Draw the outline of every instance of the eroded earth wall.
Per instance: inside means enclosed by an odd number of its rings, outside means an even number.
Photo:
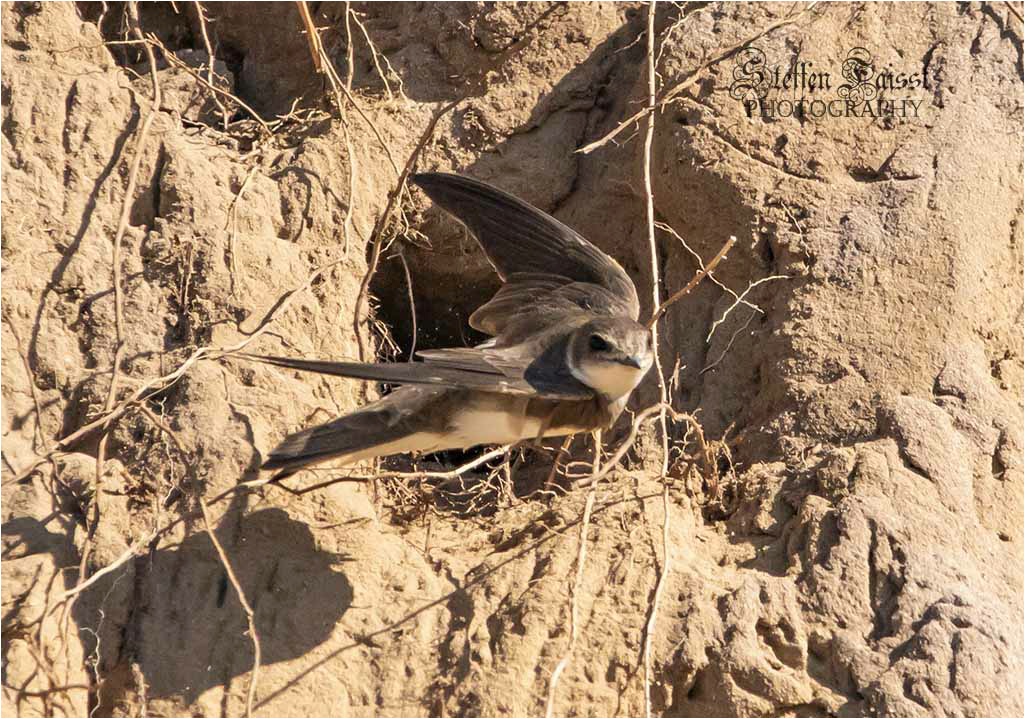
[[[229,359],[201,358],[140,405],[128,407],[102,432],[74,433],[105,415],[117,340],[111,253],[136,155],[140,158],[120,248],[124,328],[117,403],[211,347],[231,347],[260,332],[247,349],[313,357],[401,356],[413,349],[474,343],[465,319],[499,284],[471,238],[415,192],[399,196],[382,234],[379,221],[408,157],[418,170],[459,171],[502,186],[557,216],[620,260],[652,309],[643,173],[643,122],[588,153],[578,153],[647,104],[646,5],[630,3],[309,3],[324,49],[352,91],[339,108],[329,80],[317,71],[296,3],[203,3],[223,112],[206,86],[207,43],[194,4],[143,4],[139,26],[181,59],[181,68],[157,52],[162,101],[143,144],[138,140],[153,100],[148,68],[121,3],[3,3],[3,20],[3,703],[7,714],[242,714],[254,663],[247,621],[196,504],[256,477],[262,455],[286,433],[356,408],[378,390],[361,382],[309,376]],[[655,114],[653,181],[662,294],[680,289],[732,234],[739,241],[710,280],[672,307],[661,326],[660,352],[676,406],[697,416],[707,438],[724,442],[721,483],[673,481],[669,504],[668,569],[650,642],[652,711],[666,715],[1019,715],[1022,707],[1022,22],[1016,3],[657,4],[656,25],[660,88],[682,88]],[[476,514],[398,495],[386,485],[342,483],[297,497],[274,488],[232,494],[208,512],[252,609],[262,648],[254,711],[269,716],[544,714],[553,670],[567,652],[583,490],[553,498],[509,498]],[[649,436],[597,493],[577,602],[579,635],[553,700],[556,714],[644,714],[643,645],[663,556],[664,509]],[[886,107],[853,70],[869,65],[871,80],[890,72]],[[62,593],[123,557],[130,557],[69,602]],[[361,301],[375,237],[388,245]],[[658,396],[650,376],[630,405],[639,410]],[[828,71],[828,90],[807,80]]]

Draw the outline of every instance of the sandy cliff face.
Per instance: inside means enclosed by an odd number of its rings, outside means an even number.
[[[457,170],[497,184],[551,212],[621,260],[650,306],[651,283],[641,168],[642,138],[633,126],[590,154],[573,152],[608,133],[647,102],[643,4],[354,4],[347,43],[345,4],[310,5],[327,53],[352,80],[353,103],[335,108],[329,83],[316,72],[295,4],[204,4],[222,85],[274,126],[271,137],[231,100],[227,132],[208,91],[186,70],[160,63],[161,102],[143,144],[138,141],[153,98],[139,46],[103,43],[126,36],[124,7],[10,2],[3,5],[3,709],[10,714],[242,714],[254,661],[246,617],[198,512],[198,503],[255,476],[262,454],[287,432],[357,407],[377,390],[357,382],[299,375],[239,361],[202,358],[109,424],[99,473],[100,432],[74,433],[104,415],[117,344],[111,251],[136,153],[141,159],[121,244],[124,344],[116,407],[154,379],[170,375],[202,347],[231,347],[263,328],[249,350],[339,358],[473,342],[466,317],[498,284],[473,241],[417,194],[404,195],[382,234],[377,226],[400,171],[415,151],[417,169]],[[662,87],[694,80],[655,116],[653,179],[656,215],[682,238],[658,232],[664,294],[683,287],[698,267],[682,241],[708,261],[731,234],[739,241],[715,276],[736,293],[762,279],[741,302],[709,281],[668,312],[660,347],[678,408],[697,414],[709,439],[725,438],[734,466],[719,458],[719,489],[690,475],[671,482],[668,569],[651,640],[652,708],[658,714],[1020,715],[1022,711],[1022,24],[1005,4],[823,5],[811,9],[739,4],[660,5],[656,24]],[[253,610],[262,648],[255,709],[261,715],[543,714],[553,670],[570,645],[570,610],[584,490],[548,499],[484,496],[472,507],[384,480],[373,486],[345,483],[297,497],[277,489],[235,493],[210,507],[210,517]],[[555,713],[598,715],[644,713],[643,647],[664,551],[661,488],[646,436],[624,470],[599,487],[577,602],[579,636],[554,698]],[[853,49],[869,53],[874,73],[917,75],[922,85],[887,92],[918,105],[861,116],[814,116],[816,98],[836,99]],[[764,116],[744,104],[751,69],[725,50],[751,46],[784,75],[795,56],[830,74],[830,89],[764,87]],[[140,24],[192,67],[208,58],[194,6],[144,5]],[[519,488],[552,461],[534,450],[512,472]],[[61,594],[128,553],[131,557],[68,604]],[[377,235],[387,242],[365,302],[357,302]],[[804,97],[809,115],[789,118],[778,102]],[[459,101],[417,149],[433,115],[454,99]],[[631,405],[642,409],[657,395],[650,378]]]

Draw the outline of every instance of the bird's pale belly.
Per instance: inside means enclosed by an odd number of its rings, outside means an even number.
[[[472,403],[458,410],[451,420],[451,431],[446,438],[452,446],[465,448],[483,444],[507,444],[539,438],[543,429],[545,437],[560,436],[587,429],[581,426],[544,426],[543,416],[530,411],[530,399],[511,396],[491,395],[485,400]]]
[[[480,445],[504,445],[537,439],[544,428],[544,437],[554,437],[595,429],[598,418],[590,408],[591,403],[581,403],[581,408],[562,413],[562,419],[554,415],[552,409],[561,406],[564,410],[567,403],[498,394],[477,394],[456,390],[452,395],[448,390],[439,395],[448,410],[444,431],[419,430],[389,442],[372,444],[361,450],[346,455],[340,459],[346,464],[374,457],[411,452],[429,453],[443,450],[466,449]],[[442,408],[435,406],[435,413]]]

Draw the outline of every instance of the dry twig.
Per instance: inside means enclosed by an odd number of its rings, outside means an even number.
[[[357,161],[351,138],[351,134],[347,121],[343,119],[342,130],[348,161],[348,198],[343,225],[343,234],[344,238],[343,255],[348,256],[353,226],[353,209],[356,204],[356,183]]]
[[[301,19],[304,25],[311,56],[316,72],[320,73],[324,73],[324,62],[323,58],[324,54],[319,34],[312,18],[310,11],[306,2],[297,2],[297,4]]]
[[[550,471],[544,486],[544,491],[549,492],[553,486],[558,471],[560,459],[566,454],[573,439],[573,435],[567,435],[557,451]]]
[[[644,652],[644,680],[645,716],[650,718],[652,714],[651,707],[651,644],[656,628],[659,607],[670,565],[669,541],[670,511],[669,484],[663,480],[662,502],[663,506],[663,532],[662,536],[663,556],[662,566],[660,570],[652,603],[650,615],[645,629]]]
[[[391,70],[391,66],[386,57],[379,53],[370,36],[369,32],[356,13],[347,7],[347,12],[352,13],[352,19],[360,29],[370,50],[373,62],[376,70],[383,83],[388,100],[390,101],[394,99],[392,91],[386,75],[382,68],[378,58],[382,57]]]
[[[199,1],[195,0],[194,4],[198,18],[201,34],[208,57],[207,78],[207,84],[212,87],[214,83],[215,74],[214,70],[215,56],[213,48],[208,34],[205,13],[204,9]],[[212,92],[211,96],[221,115],[222,121],[222,129],[227,131],[229,122],[229,114],[227,109],[216,92]]]
[[[159,112],[162,98],[155,57],[151,47],[148,44],[144,46],[150,68],[153,96],[151,106],[139,130],[137,137],[134,154],[122,202],[119,221],[113,241],[112,268],[115,322],[115,352],[112,369],[112,376],[104,408],[104,412],[109,412],[115,399],[124,349],[125,331],[123,307],[124,303],[122,279],[121,252],[122,241],[128,226],[136,186],[147,139],[152,124]],[[131,19],[133,32],[139,39],[143,38],[139,23],[136,3],[129,3],[128,11]],[[104,440],[101,438],[101,454]]]
[[[612,471],[633,445],[642,424],[653,415],[664,411],[674,417],[678,415],[668,404],[659,403],[651,406],[638,413],[634,418],[627,436],[616,450],[602,467],[592,472],[590,476],[576,483],[576,486],[588,486],[596,483]]]
[[[346,53],[347,60],[345,86],[347,90],[351,92],[354,73],[354,46],[352,38],[350,15],[352,11],[350,7],[350,0],[345,0],[344,6],[345,10]]]
[[[310,41],[311,52],[317,69],[327,75],[335,96],[335,101],[341,113],[343,106],[342,95],[347,99],[378,139],[398,177],[396,185],[390,193],[385,209],[378,218],[370,237],[371,257],[357,295],[353,315],[354,332],[356,336],[360,361],[364,361],[367,352],[360,328],[360,320],[367,297],[370,283],[376,271],[384,244],[384,232],[396,206],[406,189],[406,181],[420,152],[430,139],[440,118],[454,107],[458,101],[447,104],[434,115],[410,156],[404,168],[400,171],[389,146],[381,135],[379,130],[355,100],[351,92],[352,74],[351,50],[352,44],[351,27],[349,21],[350,9],[346,3],[346,29],[350,52],[350,61],[345,82],[341,79],[324,50],[314,23],[304,0],[299,0],[298,4]],[[345,249],[348,249],[352,213],[355,166],[349,129],[346,124],[343,129],[349,160],[350,199],[345,222]]]
[[[656,227],[661,230],[669,234],[676,239],[691,256],[695,261],[700,269],[705,270],[704,260],[701,257],[672,226],[667,223],[661,222],[656,222]],[[708,273],[708,279],[736,299],[741,298],[734,290],[724,283],[713,273]],[[741,300],[741,303],[749,307],[757,312],[765,313],[760,307],[746,300]]]
[[[185,72],[213,93],[220,95],[236,103],[243,109],[255,120],[268,136],[273,136],[273,130],[267,122],[248,104],[236,95],[218,86],[204,77],[186,63],[179,58],[162,43],[156,35],[151,33],[141,40],[147,45],[159,48],[161,52],[170,64]]]
[[[713,334],[717,328],[725,321],[727,316],[741,303],[750,304],[745,301],[745,297],[756,287],[762,284],[773,280],[782,279],[790,279],[790,275],[772,275],[760,279],[751,283],[747,287],[723,313],[719,318],[714,321],[706,338],[706,342],[710,341]]]
[[[220,95],[236,103],[249,114],[258,123],[268,136],[273,136],[273,130],[253,108],[236,95],[213,84],[180,59],[175,53],[169,50],[155,35],[151,34],[141,39],[132,40],[106,41],[103,46],[122,45],[146,45],[160,49],[169,64],[184,71],[213,93]]]
[[[739,335],[748,328],[751,322],[758,313],[753,310],[747,319],[731,336],[726,346],[717,359],[700,370],[699,374],[704,374],[720,364],[733,345]]]
[[[703,72],[729,58],[754,41],[780,28],[794,23],[818,3],[813,2],[798,13],[791,14],[769,25],[743,41],[728,48],[707,61],[691,72],[681,81],[661,92],[654,102],[649,104],[626,119],[601,138],[576,150],[577,153],[588,154],[610,142],[630,126],[662,107],[672,102],[686,90],[696,84]]]
[[[371,253],[367,271],[362,279],[355,303],[354,312],[354,330],[357,340],[360,362],[365,361],[366,351],[360,327],[360,320],[366,300],[370,283],[377,269],[384,243],[384,232],[391,217],[405,188],[406,182],[422,150],[430,140],[440,119],[457,105],[459,99],[446,104],[435,113],[420,137],[398,178],[397,182],[389,194],[385,208],[378,218],[370,237]]]
[[[418,331],[418,325],[412,277],[408,264],[401,246],[400,246],[396,254],[401,263],[403,269],[406,285],[411,317],[411,345],[408,357],[408,361],[413,361],[416,351]]]
[[[118,419],[134,406],[149,399],[172,386],[183,377],[196,362],[205,359],[217,359],[227,357],[243,349],[266,332],[277,317],[290,307],[295,298],[308,288],[330,269],[341,263],[345,259],[336,259],[323,265],[310,274],[303,283],[281,296],[255,330],[239,343],[228,347],[206,347],[198,348],[172,372],[145,382],[130,396],[99,417],[62,438],[53,448],[20,473],[13,481],[21,481],[53,457],[62,453],[96,431],[101,430]]]
[[[31,396],[33,401],[35,413],[34,432],[33,438],[44,450],[48,448],[48,443],[42,425],[42,410],[34,373],[29,362],[28,357],[25,353],[15,322],[11,321],[5,312],[4,316],[13,337],[27,377]]]
[[[670,306],[687,294],[725,258],[727,253],[736,242],[736,237],[731,236],[712,260],[698,271],[685,287],[673,294],[670,298],[660,305],[649,320],[647,325],[649,328],[653,327]]]
[[[112,256],[112,273],[115,327],[115,346],[110,382],[103,409],[103,413],[110,413],[116,400],[125,346],[125,326],[124,322],[121,247],[127,229],[139,173],[148,135],[153,122],[160,111],[161,93],[155,57],[151,47],[147,43],[144,47],[149,64],[153,95],[151,106],[139,129],[121,207],[119,222],[113,239]],[[95,473],[93,477],[91,499],[86,511],[87,533],[79,564],[79,579],[86,577],[93,538],[100,521],[99,511],[99,497],[106,460],[108,434],[104,432],[100,438],[97,449]],[[127,8],[133,33],[141,40],[143,36],[139,21],[137,4],[132,1]]]
[[[555,695],[559,681],[570,659],[575,648],[579,632],[577,597],[583,581],[587,550],[587,535],[596,496],[597,482],[592,482],[585,503],[580,525],[579,544],[575,577],[570,596],[570,640],[565,652],[553,671],[550,679],[546,704],[546,717],[553,717]],[[594,432],[595,440],[595,455],[592,475],[597,475],[601,458],[601,429]]]
[[[247,599],[225,551],[214,531],[209,515],[208,506],[205,500],[201,496],[199,503],[206,531],[217,553],[221,563],[229,580],[236,592],[240,603],[247,617],[250,637],[254,648],[254,660],[246,697],[246,717],[252,717],[253,707],[261,662],[261,647],[260,638],[255,625],[255,613]]]
[[[655,361],[660,397],[659,419],[661,442],[661,476],[663,483],[664,530],[663,538],[664,558],[646,631],[644,646],[644,679],[645,715],[651,718],[650,677],[650,651],[651,637],[654,632],[660,598],[669,559],[668,539],[669,513],[668,487],[669,443],[666,407],[668,403],[668,396],[660,358],[657,327],[657,320],[650,324],[655,350]],[[654,202],[651,171],[652,149],[655,120],[654,112],[648,112],[646,119],[646,130],[644,146],[644,179],[653,290],[654,319],[658,317],[660,311],[659,272],[657,246],[655,232]],[[651,0],[648,6],[647,25],[647,48],[648,106],[654,107],[656,99],[655,32],[656,0]]]
[[[236,296],[236,275],[240,275],[241,280],[245,279],[244,274],[239,271],[237,264],[237,256],[236,247],[238,231],[238,210],[239,204],[252,178],[255,174],[259,166],[254,164],[247,173],[229,208],[228,217],[225,228],[229,233],[229,242],[228,251],[230,256],[231,270],[229,277],[230,283],[230,291],[232,296]]]
[[[652,307],[658,308],[661,300],[660,285],[660,272],[655,231],[654,202],[651,170],[654,129],[654,113],[647,115],[643,160],[643,166],[647,224],[652,280]],[[648,6],[647,25],[647,53],[646,62],[649,104],[654,105],[657,90],[655,67],[655,26],[656,0],[651,0]],[[665,405],[668,400],[666,384],[661,362],[657,323],[651,323],[650,327],[654,349],[654,362],[658,383],[660,404]],[[659,417],[661,449],[661,472],[664,476],[668,469],[669,454],[667,425],[665,411],[661,409]]]
[[[344,252],[347,257],[353,227],[353,209],[356,204],[356,187],[357,159],[354,151],[348,119],[343,116],[342,121],[342,130],[348,161],[348,201],[343,224],[344,242]],[[345,20],[347,64],[345,81],[344,86],[351,95],[354,67],[354,49],[352,41],[350,18],[350,1],[346,0],[345,5]],[[336,90],[336,103],[341,107],[340,93]]]
[[[379,129],[366,113],[354,97],[351,89],[352,79],[352,59],[350,54],[350,65],[347,71],[347,80],[343,83],[330,59],[327,55],[319,38],[318,31],[309,13],[305,0],[298,0],[298,4],[304,9],[300,11],[303,16],[304,25],[308,19],[307,32],[311,38],[315,37],[316,41],[310,40],[311,52],[316,53],[314,63],[318,70],[326,74],[332,87],[339,112],[343,111],[344,104],[341,100],[343,95],[371,131],[384,151],[396,175],[400,175],[400,170],[389,145],[382,136]],[[351,35],[347,13],[346,20],[347,37],[351,48]]]

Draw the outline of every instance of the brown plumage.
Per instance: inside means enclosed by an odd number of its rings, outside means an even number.
[[[637,321],[639,306],[635,286],[620,265],[567,226],[534,207],[488,184],[456,175],[429,172],[411,178],[433,200],[467,226],[504,282],[495,297],[472,314],[469,325],[493,337],[479,347],[432,350],[418,353],[423,362],[395,363],[334,362],[251,355],[247,358],[287,368],[406,385],[386,397],[340,419],[290,435],[268,455],[264,468],[290,473],[313,463],[335,458],[349,462],[389,454],[470,447],[479,444],[502,444],[544,436],[558,436],[610,426],[623,410],[629,396],[649,368],[653,360],[650,332]]]

